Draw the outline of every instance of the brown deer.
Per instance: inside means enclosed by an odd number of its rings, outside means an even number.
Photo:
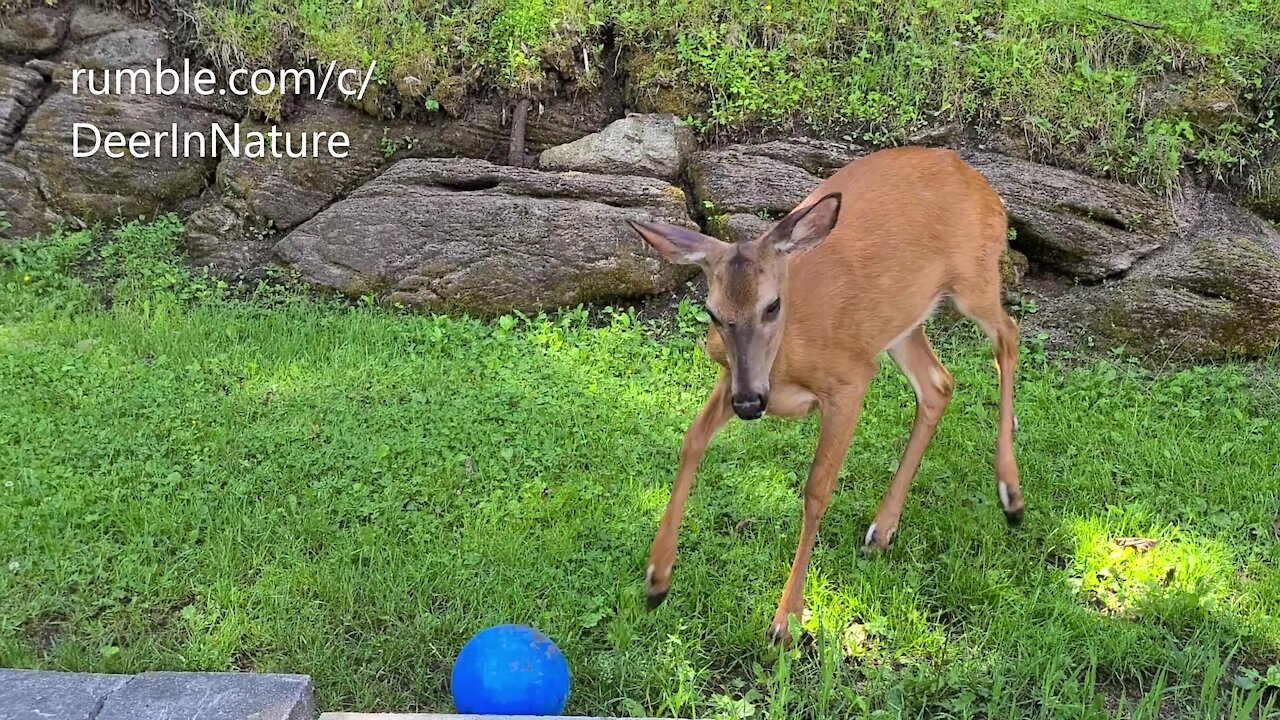
[[[879,151],[855,160],[823,182],[790,213],[753,241],[732,244],[674,225],[631,223],[642,238],[668,262],[700,265],[710,283],[706,305],[714,327],[708,331],[707,351],[723,367],[709,396],[684,437],[670,500],[651,546],[645,584],[649,608],[656,608],[669,593],[679,528],[696,469],[711,438],[734,415],[749,421],[767,414],[798,419],[817,409],[821,418],[819,440],[804,490],[802,529],[790,574],[768,634],[770,642],[785,644],[789,639],[789,616],[802,616],[804,581],[818,529],[855,430],[867,385],[877,371],[877,356],[885,350],[910,381],[918,406],[905,452],[863,542],[870,549],[885,549],[894,537],[909,487],[953,389],[952,377],[933,353],[922,326],[945,295],[991,338],[998,372],[1000,399],[995,464],[998,497],[1010,525],[1022,521],[1023,503],[1013,448],[1013,387],[1018,348],[1018,327],[1002,307],[999,263],[1006,246],[1007,218],[1004,203],[981,174],[950,150],[907,147]]]

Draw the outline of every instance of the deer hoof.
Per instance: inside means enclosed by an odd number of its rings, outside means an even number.
[[[786,625],[774,623],[767,631],[766,636],[768,643],[772,646],[784,648],[790,643],[790,635]]]
[[[646,569],[645,583],[646,607],[651,611],[657,608],[665,599],[670,588],[659,590],[654,587],[654,566],[651,565]]]
[[[999,482],[997,489],[1002,508],[1005,514],[1008,524],[1012,526],[1016,526],[1020,525],[1023,519],[1024,510],[1020,503],[1018,507],[1011,507],[1012,502],[1006,482]]]
[[[1005,513],[1006,520],[1009,525],[1014,527],[1018,526],[1022,523],[1024,515],[1024,508],[1018,508],[1014,510],[1006,510]]]
[[[872,522],[864,538],[863,551],[868,553],[886,549],[891,546],[896,538],[896,528],[889,530],[882,542],[877,538],[877,525]]]

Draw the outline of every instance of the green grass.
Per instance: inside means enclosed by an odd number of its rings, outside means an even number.
[[[547,96],[562,77],[589,89],[616,70],[626,75],[635,101],[717,128],[732,129],[754,123],[853,127],[857,140],[894,144],[931,122],[961,121],[1028,139],[1037,154],[1071,161],[1160,190],[1169,188],[1183,163],[1235,178],[1276,142],[1280,92],[1274,84],[1280,50],[1280,4],[1265,0],[812,0],[480,0],[463,4],[433,0],[200,0],[204,43],[228,65],[273,64],[280,53],[357,65],[378,61],[386,102],[455,110],[466,93]],[[1236,112],[1210,114],[1197,110],[1222,99]],[[1184,100],[1169,103],[1156,100],[1167,84]]]
[[[995,499],[992,468],[996,386],[987,348],[967,329],[945,332],[937,347],[959,384],[908,501],[898,541],[884,556],[863,557],[857,548],[905,441],[913,409],[908,384],[891,369],[878,376],[822,531],[805,595],[815,641],[781,656],[763,643],[799,532],[799,490],[813,448],[815,422],[732,422],[713,444],[693,489],[671,596],[657,613],[644,611],[641,584],[647,546],[667,497],[682,433],[711,384],[715,367],[697,348],[696,310],[651,327],[622,312],[476,321],[329,303],[263,287],[250,299],[187,273],[172,257],[182,226],[167,220],[110,233],[82,232],[5,250],[0,265],[0,628],[0,665],[104,671],[252,669],[312,674],[322,708],[449,710],[447,678],[452,656],[471,633],[491,623],[528,622],[551,634],[569,658],[574,682],[569,712],[738,717],[1152,717],[1258,717],[1280,694],[1280,476],[1275,465],[1280,430],[1276,364],[1195,367],[1155,375],[1128,361],[1049,357],[1029,338],[1017,390],[1021,430],[1016,440],[1029,512],[1022,528],[1007,529]],[[1125,536],[1159,540],[1146,552],[1117,546]]]

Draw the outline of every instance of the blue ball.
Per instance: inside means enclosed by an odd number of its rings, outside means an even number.
[[[558,715],[562,713],[569,695],[570,676],[566,660],[554,643],[537,630],[523,625],[506,624],[487,628],[474,635],[463,647],[455,661],[451,676],[451,692],[457,711],[463,714]]]

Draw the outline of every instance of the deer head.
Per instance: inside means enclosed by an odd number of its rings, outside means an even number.
[[[797,208],[756,239],[734,245],[683,227],[657,223],[630,223],[648,245],[671,263],[700,265],[709,281],[707,309],[725,347],[732,378],[732,408],[739,418],[750,420],[762,416],[767,406],[770,386],[770,373],[779,348],[787,310],[788,267],[790,255],[812,249],[822,242],[835,226],[841,206],[840,193],[831,193],[808,205]]]

